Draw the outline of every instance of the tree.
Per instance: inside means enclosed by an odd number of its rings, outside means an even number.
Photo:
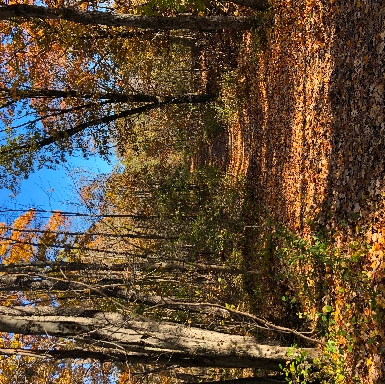
[[[44,226],[45,234],[38,237],[30,228],[36,225],[38,219],[35,211],[30,210],[14,220],[12,230],[7,229],[4,225],[0,226],[1,237],[0,245],[3,267],[17,265],[36,263],[38,258],[55,257],[55,252],[48,247],[54,242],[59,243],[59,237],[54,234],[55,230],[65,227],[65,218],[57,212],[53,212],[48,221]],[[92,379],[82,364],[69,365],[57,362],[48,362],[25,357],[21,359],[15,356],[0,356],[0,382],[12,384],[16,382],[29,381],[34,377],[34,382],[42,384],[48,382],[56,383],[67,382],[69,378],[82,377]],[[47,304],[52,302],[48,291],[26,290],[22,291],[14,288],[1,293],[1,305],[11,305],[21,304],[26,302],[33,303],[37,300]],[[0,333],[0,348],[20,348],[45,348],[53,343],[45,337],[30,335],[13,335],[5,333]],[[103,368],[100,364],[94,364],[92,374],[100,377],[97,383],[106,381],[101,380]],[[29,243],[34,241],[40,246],[34,249]],[[0,278],[6,278],[5,274]]]
[[[76,308],[69,309],[46,307],[0,307],[0,331],[21,334],[37,334],[71,338],[91,346],[101,353],[100,358],[104,360],[126,362],[130,363],[135,362],[193,367],[254,368],[276,371],[287,359],[287,348],[275,346],[258,344],[253,337],[230,335],[172,323],[155,321],[143,318],[135,319],[116,313],[95,311]],[[312,359],[319,356],[319,352],[315,349],[303,349],[308,353],[307,358]],[[83,357],[95,358],[92,352],[87,357],[87,350],[83,350]]]
[[[88,132],[100,154],[105,155],[108,151],[107,142],[112,139],[111,130],[99,129],[118,120],[148,112],[152,110],[170,105],[193,103],[205,103],[213,100],[214,95],[205,95],[191,94],[176,96],[167,96],[163,97],[139,94],[125,94],[114,92],[98,94],[83,93],[72,90],[38,89],[13,89],[1,88],[0,95],[3,100],[3,107],[10,108],[19,102],[28,99],[45,99],[47,104],[60,100],[70,99],[77,106],[44,111],[40,110],[40,117],[22,125],[28,128],[27,133],[16,137],[7,144],[0,147],[0,157],[4,178],[8,175],[10,179],[8,185],[13,186],[15,182],[15,177],[22,177],[26,178],[33,169],[35,161],[40,166],[61,160],[67,155],[72,152],[74,148],[79,147],[83,149],[83,153],[88,153],[84,144],[88,139],[84,132]],[[68,128],[62,126],[60,117],[86,116],[91,112],[91,116],[85,121]],[[108,113],[116,104],[121,104],[124,109],[116,113]],[[52,156],[48,157],[41,149],[51,146]],[[96,116],[90,117],[97,111],[100,117]],[[129,107],[133,104],[138,104],[139,106]],[[39,122],[43,123],[43,131],[39,123]],[[103,112],[107,115],[100,116]],[[103,108],[108,106],[107,111]]]
[[[175,17],[157,16],[151,17],[135,14],[119,13],[119,9],[128,10],[118,2],[112,4],[108,12],[102,11],[99,3],[88,4],[84,3],[57,7],[26,4],[0,5],[0,18],[3,28],[1,38],[4,43],[1,48],[3,69],[0,73],[0,117],[5,125],[1,139],[5,143],[0,150],[1,175],[7,187],[16,190],[19,180],[27,177],[37,167],[47,166],[54,167],[79,149],[86,156],[95,151],[107,159],[117,140],[116,122],[157,109],[180,104],[204,103],[213,100],[216,95],[201,95],[179,87],[170,86],[166,80],[169,75],[159,76],[159,69],[155,77],[162,78],[163,85],[159,87],[159,82],[149,82],[142,77],[143,57],[150,58],[159,42],[158,33],[149,30],[193,29],[197,30],[240,29],[248,28],[256,22],[251,18],[217,16],[209,18],[179,14]],[[94,38],[105,38],[104,44],[88,44]],[[265,1],[258,1],[253,4],[261,9],[266,7]],[[129,64],[129,57],[138,57],[135,67]],[[189,84],[183,76],[179,78],[179,84]],[[181,63],[187,60],[173,60],[173,63]],[[146,28],[141,31],[132,30],[137,27]],[[139,8],[127,11],[140,13]]]
[[[248,17],[211,17],[209,18],[185,15],[179,15],[176,17],[169,17],[157,16],[153,17],[128,14],[116,14],[108,12],[92,11],[84,11],[69,7],[56,8],[24,4],[15,4],[0,7],[0,20],[9,20],[15,17],[26,19],[37,18],[49,20],[65,20],[85,25],[101,25],[113,27],[119,26],[135,28],[166,30],[187,29],[203,31],[227,29],[246,30],[256,25],[255,19]]]
[[[304,333],[274,325],[261,317],[237,310],[233,305],[223,305],[201,301],[199,296],[192,297],[188,291],[186,296],[157,295],[154,281],[146,282],[146,275],[154,273],[166,283],[168,275],[179,276],[178,287],[184,285],[180,277],[181,271],[187,280],[189,273],[225,274],[244,273],[224,267],[201,264],[187,265],[181,261],[151,262],[151,257],[145,256],[143,261],[111,264],[113,249],[103,263],[87,263],[81,260],[70,261],[79,257],[80,248],[86,248],[99,237],[114,238],[125,235],[120,232],[95,232],[99,227],[93,226],[83,234],[61,229],[65,216],[56,212],[46,226],[31,227],[31,218],[38,213],[32,210],[27,215],[23,215],[11,225],[2,225],[0,246],[8,261],[0,266],[0,290],[8,305],[0,306],[0,331],[6,334],[28,335],[34,343],[4,343],[0,348],[0,354],[7,356],[25,356],[27,368],[35,358],[54,359],[60,368],[62,359],[68,359],[109,362],[123,366],[130,364],[149,364],[159,366],[243,368],[247,367],[275,371],[286,361],[288,348],[270,342],[267,337],[258,337],[232,335],[227,332],[235,326],[245,330],[248,326],[271,332],[289,332],[303,340],[318,344],[323,344]],[[51,253],[50,248],[71,246],[71,236],[80,245],[74,254]],[[312,348],[304,349],[310,360],[319,355],[319,350]],[[9,299],[15,297],[15,292],[20,299],[15,302]],[[204,284],[210,286],[214,282],[209,279]],[[18,258],[8,256],[13,254],[18,250]],[[134,215],[123,215],[129,218]]]
[[[237,274],[241,276],[259,273],[221,265],[223,253],[231,254],[230,241],[238,242],[244,223],[237,218],[243,214],[242,196],[236,195],[225,203],[219,200],[217,190],[224,187],[212,174],[207,180],[203,173],[191,173],[184,155],[183,161],[175,161],[174,173],[161,172],[167,168],[160,166],[149,184],[135,179],[134,173],[120,184],[117,188],[125,193],[124,200],[117,192],[109,201],[105,195],[112,183],[95,183],[81,190],[86,202],[97,202],[98,193],[102,198],[97,218],[84,233],[57,228],[7,225],[1,226],[0,245],[6,256],[0,270],[0,290],[7,303],[0,307],[0,328],[10,340],[11,335],[28,335],[34,343],[3,345],[0,354],[30,358],[48,358],[61,362],[65,359],[86,359],[113,362],[121,367],[133,363],[150,364],[156,366],[250,368],[276,371],[287,359],[288,347],[269,340],[272,332],[286,332],[307,343],[323,344],[305,333],[275,325],[261,317],[241,311],[237,300],[225,300],[222,287]],[[47,162],[47,148],[60,147],[59,155],[53,161],[60,161],[78,145],[86,155],[92,152],[86,141],[99,148],[101,154],[107,154],[109,144],[115,144],[120,133],[127,134],[134,124],[140,125],[145,119],[129,120],[136,114],[174,108],[176,104],[208,102],[214,96],[198,94],[178,78],[178,85],[161,85],[144,80],[134,72],[156,50],[152,47],[131,52],[138,59],[133,66],[125,64],[129,50],[122,39],[136,39],[136,43],[149,43],[151,39],[143,39],[133,28],[148,28],[208,30],[248,28],[255,22],[250,18],[202,17],[179,15],[174,17],[133,15],[114,11],[102,12],[100,4],[60,7],[45,7],[38,4],[0,5],[0,16],[7,32],[1,35],[6,47],[2,48],[4,67],[0,81],[4,110],[3,121],[12,123],[5,127],[7,144],[3,149],[3,161],[10,172],[19,166],[19,176],[28,175],[38,155],[41,165]],[[13,116],[23,104],[32,117],[27,123],[14,124]],[[130,214],[117,220],[120,209],[109,202],[119,201]],[[321,354],[316,348],[305,348],[309,360]],[[98,40],[107,37],[108,44],[89,44],[94,32]],[[148,144],[144,150],[153,156],[160,153]],[[170,144],[162,154],[160,161],[175,149]],[[237,232],[229,237],[228,227],[223,222],[237,228]],[[127,189],[140,195],[134,202]],[[202,256],[206,259],[200,263],[191,261]],[[151,207],[151,198],[156,198],[157,206]],[[226,205],[234,205],[235,215]],[[168,242],[165,247],[157,247],[160,242]],[[150,221],[151,216],[162,220]]]
[[[177,11],[181,13],[202,11],[213,8],[209,2],[200,0],[189,0],[185,1],[177,0],[168,0],[167,2],[163,2],[158,0],[149,0],[142,4],[138,6],[139,10],[146,14],[150,14],[150,15],[154,13],[154,9],[163,11],[172,9],[173,11]],[[230,3],[234,3],[243,7],[247,7],[259,11],[265,11],[269,8],[269,4],[267,0],[235,0]]]
[[[96,152],[106,158],[111,154],[119,135],[116,125],[117,120],[132,118],[150,111],[175,105],[202,103],[212,101],[215,95],[193,93],[187,81],[180,81],[185,86],[174,86],[178,81],[173,80],[186,65],[186,60],[170,59],[173,64],[163,69],[164,76],[149,74],[154,69],[143,64],[143,58],[152,58],[159,63],[159,57],[172,56],[157,37],[155,42],[148,38],[149,33],[130,32],[129,38],[123,36],[119,28],[86,27],[59,20],[46,21],[34,20],[20,23],[21,18],[2,22],[1,40],[5,42],[0,48],[2,55],[2,69],[0,73],[0,117],[4,125],[1,136],[3,143],[0,153],[2,169],[1,176],[7,186],[16,191],[19,179],[25,178],[37,167],[47,166],[52,167],[64,161],[76,151],[81,151],[84,157]],[[94,39],[95,35],[107,36],[103,44],[89,44],[90,39]],[[181,56],[185,55],[187,51],[182,49]],[[120,132],[124,137],[128,132]]]

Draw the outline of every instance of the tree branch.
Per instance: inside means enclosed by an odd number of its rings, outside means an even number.
[[[155,16],[151,17],[128,14],[120,14],[107,12],[93,11],[84,11],[70,7],[56,8],[24,4],[14,4],[0,7],[0,20],[8,20],[16,17],[19,18],[29,19],[36,18],[52,20],[65,20],[85,25],[121,26],[134,28],[168,30],[182,29],[201,30],[218,30],[227,29],[246,30],[256,25],[256,18],[246,17],[204,17],[185,15],[179,15],[176,17],[171,17]]]
[[[44,138],[35,142],[17,146],[13,146],[10,148],[1,150],[0,154],[8,154],[20,150],[41,149],[46,146],[63,140],[67,140],[71,137],[90,128],[98,125],[110,123],[119,119],[143,113],[168,105],[173,105],[189,103],[204,103],[210,101],[215,97],[213,95],[186,94],[188,95],[176,96],[172,96],[164,97],[162,101],[149,104],[139,107],[123,111],[119,113],[103,117],[79,124],[67,130],[55,132],[55,134]]]

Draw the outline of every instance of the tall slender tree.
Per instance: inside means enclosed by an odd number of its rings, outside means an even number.
[[[75,308],[68,309],[47,307],[0,307],[0,331],[22,334],[37,334],[71,338],[85,343],[92,346],[101,352],[100,359],[124,362],[139,362],[149,364],[155,364],[176,365],[186,367],[256,368],[275,371],[286,362],[288,349],[283,347],[259,344],[253,337],[230,335],[172,323],[155,321],[143,318],[135,319],[116,313],[95,311]],[[319,356],[319,352],[315,349],[304,349],[309,360]],[[83,356],[88,358],[87,351],[83,349]],[[91,357],[98,357],[90,352]]]
[[[17,17],[27,19],[36,18],[50,20],[65,20],[85,25],[101,25],[114,27],[119,26],[135,28],[164,30],[189,29],[199,31],[230,29],[242,30],[249,29],[257,24],[255,19],[248,17],[201,17],[186,15],[179,15],[175,17],[154,16],[156,17],[127,14],[121,14],[109,12],[93,11],[85,11],[77,9],[73,7],[64,7],[56,8],[25,4],[16,4],[0,7],[0,20],[8,20]]]

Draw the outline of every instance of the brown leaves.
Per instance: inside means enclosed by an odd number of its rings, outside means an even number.
[[[381,2],[358,0],[347,2],[341,0],[327,1],[312,0],[294,1],[279,0],[274,2],[274,18],[272,28],[268,33],[266,45],[259,50],[253,44],[253,34],[244,39],[245,45],[239,59],[239,78],[247,76],[250,93],[238,110],[238,121],[230,129],[230,135],[238,137],[230,162],[231,168],[247,174],[263,207],[276,219],[295,231],[303,238],[310,239],[313,232],[308,223],[312,222],[333,235],[331,240],[347,259],[344,265],[325,270],[325,277],[331,302],[335,307],[335,321],[347,335],[341,334],[335,337],[346,352],[346,369],[353,375],[353,368],[361,358],[359,372],[365,382],[374,382],[381,369],[379,345],[385,342],[380,318],[384,308],[384,248],[385,208],[384,200],[385,182],[385,96],[384,61],[385,35],[383,23],[385,14]],[[339,274],[347,265],[351,266],[352,280],[344,281]],[[312,265],[301,265],[304,274],[312,274]],[[355,255],[350,246],[357,243],[363,246]],[[359,334],[353,343],[346,338]],[[358,258],[359,262],[351,264],[350,257]],[[241,163],[242,158],[245,162],[242,167],[233,165]],[[349,353],[348,345],[355,345]],[[349,321],[355,316],[356,322]],[[257,62],[252,64],[250,58]]]

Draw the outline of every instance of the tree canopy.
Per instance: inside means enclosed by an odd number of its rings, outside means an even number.
[[[85,157],[94,152],[107,157],[116,143],[118,130],[115,125],[117,121],[147,113],[152,110],[180,104],[207,103],[217,96],[211,93],[197,93],[186,79],[186,74],[190,69],[188,62],[188,49],[178,44],[171,46],[167,37],[158,38],[155,32],[129,30],[127,35],[118,28],[104,29],[98,22],[90,28],[78,23],[65,22],[63,18],[46,21],[33,17],[30,22],[20,16],[11,20],[2,22],[1,40],[2,60],[0,79],[1,118],[4,126],[0,151],[2,172],[1,176],[7,187],[16,189],[18,179],[27,177],[36,167],[49,166],[62,162],[75,151],[80,150]],[[26,4],[2,6],[2,11],[19,7],[30,7]],[[163,64],[157,66],[149,65],[154,59]],[[96,39],[96,44],[88,44]],[[39,9],[43,6],[31,6]]]

